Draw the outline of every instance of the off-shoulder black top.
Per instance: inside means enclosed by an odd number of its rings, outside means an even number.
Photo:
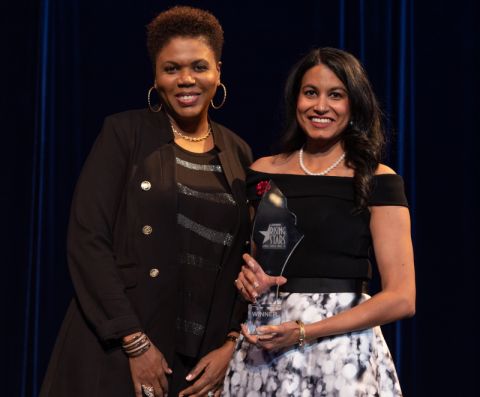
[[[355,212],[353,177],[349,177],[278,174],[264,173],[250,170],[247,176],[247,197],[254,204],[260,200],[263,193],[262,188],[266,181],[272,180],[287,198],[287,206],[297,217],[297,227],[305,236],[291,256],[284,272],[285,277],[315,277],[371,279],[371,274],[372,240],[369,226],[370,220],[370,211],[366,209],[360,212]],[[403,178],[396,174],[383,174],[374,176],[374,184],[368,206],[408,206],[404,190]]]

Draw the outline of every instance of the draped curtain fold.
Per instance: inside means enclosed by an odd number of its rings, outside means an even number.
[[[463,12],[454,16],[444,9],[412,0],[341,0],[335,1],[313,0],[275,6],[249,1],[227,4],[211,1],[190,2],[195,6],[211,10],[222,21],[226,37],[222,78],[229,88],[227,106],[211,115],[240,134],[249,142],[258,156],[267,154],[267,148],[281,128],[281,122],[277,117],[284,80],[294,61],[312,47],[329,46],[344,48],[359,57],[365,66],[384,109],[389,133],[386,162],[404,177],[412,215],[412,230],[415,241],[420,310],[415,318],[383,327],[394,358],[405,394],[410,396],[441,395],[442,390],[466,390],[474,383],[464,379],[460,386],[452,379],[441,389],[436,374],[442,367],[430,359],[440,335],[428,342],[431,334],[446,335],[436,326],[437,303],[425,290],[440,294],[444,291],[439,287],[451,268],[458,269],[461,287],[453,288],[453,295],[474,288],[470,266],[479,261],[472,247],[478,236],[477,211],[472,180],[479,177],[478,168],[472,159],[478,139],[472,132],[479,127],[476,94],[479,46],[478,9],[473,0],[458,6]],[[9,361],[5,382],[7,396],[37,397],[56,335],[72,293],[66,262],[65,237],[71,195],[82,164],[101,125],[101,119],[109,113],[145,106],[146,91],[153,81],[144,45],[144,26],[159,11],[173,5],[174,1],[111,2],[43,0],[31,0],[28,14],[21,4],[3,12],[2,20],[10,15],[14,20],[2,25],[15,45],[9,44],[9,65],[4,74],[14,81],[29,82],[17,86],[6,82],[9,97],[1,102],[12,107],[5,119],[6,131],[18,131],[22,134],[5,137],[6,149],[2,160],[8,188],[2,186],[2,214],[6,225],[2,231],[8,279],[5,291],[6,315],[12,325],[5,337]],[[446,195],[459,216],[442,225],[451,235],[440,250],[436,241],[441,234],[434,229],[444,207],[431,205],[432,199],[446,194],[441,181],[428,172],[439,151],[448,150],[452,127],[460,137],[449,147],[472,155],[463,161],[464,179],[449,179],[464,196]],[[443,350],[444,359],[459,360],[459,353]],[[438,110],[443,103],[446,96],[451,115]],[[438,30],[431,32],[425,23],[433,21]],[[452,76],[459,84],[448,84],[445,75]],[[456,123],[444,120],[449,116],[462,118]],[[446,20],[451,30],[444,33],[441,28]],[[451,50],[442,53],[442,39]],[[29,32],[36,29],[34,46]],[[23,183],[14,192],[19,177]],[[428,284],[431,276],[438,287]],[[432,265],[439,275],[431,275]],[[465,348],[467,342],[457,341]]]

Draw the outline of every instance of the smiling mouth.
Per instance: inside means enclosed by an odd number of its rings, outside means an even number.
[[[183,105],[191,105],[195,103],[198,99],[200,95],[201,94],[194,93],[190,93],[188,94],[178,94],[175,96],[180,104]]]
[[[328,124],[334,122],[334,120],[330,118],[322,117],[309,117],[309,118],[313,123],[318,124]]]

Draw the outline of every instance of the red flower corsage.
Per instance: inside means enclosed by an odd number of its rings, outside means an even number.
[[[265,192],[269,191],[271,188],[269,181],[260,181],[256,186],[256,192],[258,196],[263,196]]]

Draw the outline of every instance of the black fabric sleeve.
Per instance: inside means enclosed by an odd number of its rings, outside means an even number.
[[[372,191],[369,202],[369,206],[403,206],[408,207],[408,202],[405,194],[403,178],[399,175],[395,174],[383,174],[374,176],[374,182]]]
[[[248,303],[243,299],[241,295],[237,293],[232,314],[230,323],[229,327],[229,331],[235,331],[240,332],[241,328],[241,324],[245,322],[247,317]]]
[[[129,151],[125,137],[122,143],[114,118],[106,118],[102,130],[87,159],[77,183],[72,203],[67,242],[68,263],[75,291],[82,310],[99,338],[104,341],[119,338],[135,331],[141,330],[141,325],[124,291],[125,287],[116,267],[113,249],[113,229],[127,179]]]
[[[237,292],[232,313],[230,320],[229,331],[236,331],[240,332],[241,328],[241,324],[246,321],[248,305],[248,301],[247,303],[238,292]],[[241,141],[240,151],[241,157],[241,161],[244,167],[247,171],[247,178],[248,174],[249,167],[253,161],[253,157],[251,149],[244,141]],[[250,233],[250,221],[249,223],[248,234]],[[244,259],[238,258],[242,261]]]

